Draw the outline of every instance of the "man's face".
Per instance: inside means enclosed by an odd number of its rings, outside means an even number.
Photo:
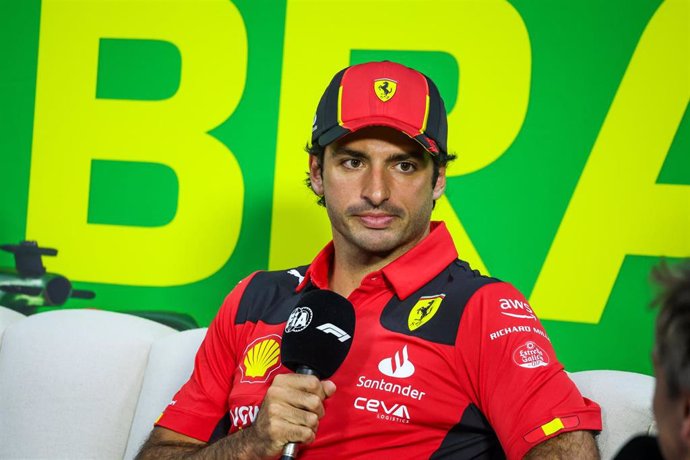
[[[384,127],[370,127],[358,131],[326,147],[323,163],[320,168],[315,157],[310,157],[310,176],[313,189],[318,194],[324,196],[336,246],[355,256],[397,257],[411,248],[428,233],[433,201],[441,196],[445,187],[445,168],[441,166],[436,184],[432,187],[433,163],[429,155],[418,143],[399,131]]]
[[[673,398],[669,394],[666,379],[663,369],[655,355],[653,359],[656,381],[653,400],[653,408],[658,430],[658,440],[664,458],[668,460],[688,458],[690,453],[684,437],[687,437],[687,402],[684,396]]]

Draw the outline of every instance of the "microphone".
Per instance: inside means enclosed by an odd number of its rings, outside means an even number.
[[[330,378],[343,362],[349,351],[353,340],[355,325],[355,315],[353,306],[347,299],[332,291],[326,290],[312,290],[302,296],[288,318],[282,339],[281,350],[282,364],[299,374],[314,375],[321,380]],[[291,442],[285,446],[281,460],[293,460],[297,458],[298,444]]]

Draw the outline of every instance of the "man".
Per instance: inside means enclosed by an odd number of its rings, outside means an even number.
[[[140,454],[141,458],[164,458],[187,455],[200,458],[252,458],[277,457],[287,442],[301,443],[299,458],[378,458],[387,454],[402,458],[521,458],[528,454],[533,458],[598,458],[596,446],[590,431],[601,430],[600,407],[582,397],[555,358],[553,348],[525,298],[510,285],[478,274],[457,258],[457,252],[443,222],[429,222],[434,203],[445,190],[448,156],[446,111],[435,84],[419,72],[389,61],[352,66],[336,74],[320,101],[313,126],[308,183],[328,212],[334,238],[308,266],[281,272],[255,273],[235,287],[219,311],[197,356],[194,373],[164,413]],[[287,318],[302,294],[313,289],[331,289],[354,304],[357,324],[350,353],[330,381],[289,373],[276,357]],[[230,413],[230,432],[218,422]]]
[[[671,268],[663,264],[653,271],[653,278],[662,286],[662,290],[655,302],[661,307],[656,321],[656,339],[652,357],[656,382],[653,401],[653,408],[658,430],[658,439],[648,436],[641,436],[633,439],[619,453],[615,459],[651,459],[664,458],[668,460],[690,459],[690,262]]]

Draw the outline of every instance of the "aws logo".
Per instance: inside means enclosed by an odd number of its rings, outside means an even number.
[[[280,343],[281,337],[273,334],[255,339],[246,348],[239,366],[242,372],[241,382],[246,383],[262,383],[266,382],[272,373],[277,369],[281,367],[280,356]]]
[[[397,87],[397,82],[393,80],[385,79],[377,79],[374,83],[374,90],[377,96],[382,102],[386,102],[392,98],[395,95]]]
[[[437,312],[443,299],[445,298],[445,293],[432,296],[422,296],[419,300],[413,307],[408,317],[408,327],[410,331],[414,331],[429,321]]]
[[[516,318],[537,320],[537,319],[527,301],[522,301],[515,299],[508,299],[503,298],[499,299],[501,311],[501,314]]]

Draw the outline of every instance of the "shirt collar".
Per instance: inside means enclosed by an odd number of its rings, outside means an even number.
[[[415,246],[407,252],[381,269],[382,273],[400,299],[406,298],[433,279],[438,273],[455,260],[458,256],[456,248],[444,222],[431,222],[431,229],[429,234]],[[309,283],[320,289],[327,289],[331,263],[333,262],[334,248],[332,240],[316,256],[305,274],[303,281],[299,284],[296,290],[301,291]]]
[[[328,279],[330,271],[330,267],[333,259],[334,251],[333,241],[331,241],[319,252],[312,262],[307,270],[301,283],[297,286],[296,290],[299,292],[310,283],[319,289],[328,289]]]

